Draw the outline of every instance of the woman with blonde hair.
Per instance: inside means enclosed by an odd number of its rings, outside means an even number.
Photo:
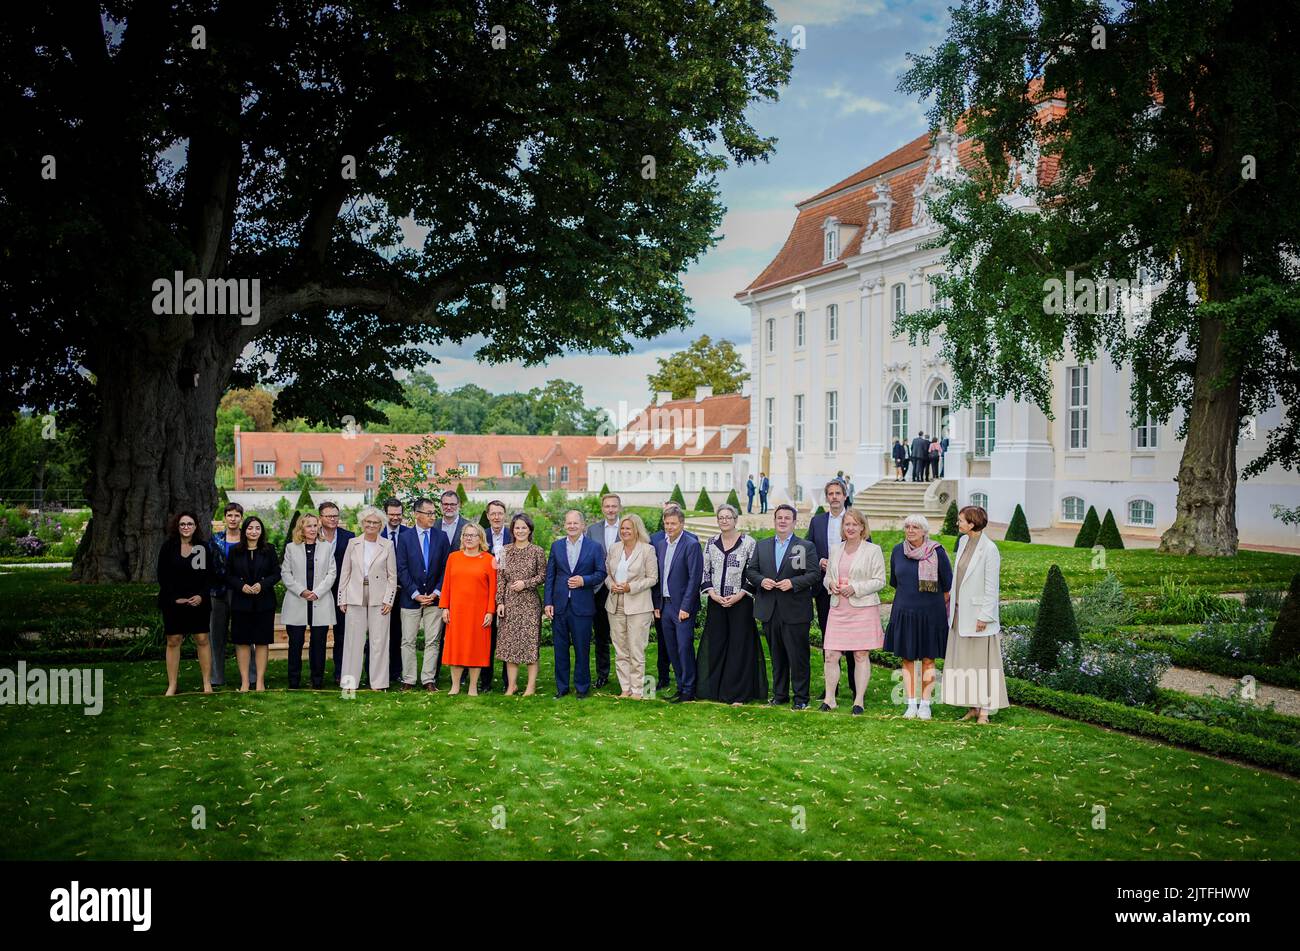
[[[990,713],[1009,706],[1002,660],[999,614],[1000,588],[1000,554],[992,539],[983,533],[989,519],[983,507],[968,506],[959,510],[957,523],[960,534],[949,611],[949,629],[943,676],[942,703],[970,707],[962,720],[978,719],[978,723],[987,724]]]
[[[879,546],[871,542],[868,522],[862,512],[846,507],[841,528],[842,540],[831,547],[823,583],[831,598],[823,644],[824,658],[825,692],[820,711],[830,711],[836,707],[835,697],[840,673],[840,657],[845,652],[851,652],[853,657],[855,694],[852,713],[860,716],[864,711],[864,699],[870,676],[869,651],[883,646],[884,634],[881,622],[879,593],[886,583],[883,555]]]
[[[468,695],[477,696],[481,669],[491,664],[491,624],[496,611],[497,570],[494,559],[488,555],[485,534],[476,522],[466,522],[460,533],[460,549],[451,553],[447,559],[439,602],[444,618],[444,644],[442,661],[451,668],[451,696],[460,694],[462,669],[469,668]]]
[[[335,623],[336,614],[331,594],[336,574],[335,559],[328,545],[318,544],[320,523],[316,513],[305,513],[294,524],[291,542],[285,548],[281,569],[281,577],[285,590],[280,616],[288,635],[288,680],[290,689],[300,688],[302,655],[307,628],[311,629],[309,645],[309,664],[311,687],[319,690],[323,685],[326,657],[326,640],[329,627]]]
[[[389,684],[389,650],[390,614],[398,585],[394,544],[380,535],[386,518],[372,505],[362,510],[357,519],[363,533],[348,540],[339,582],[338,607],[346,616],[341,688],[354,690],[359,687],[367,634],[370,642],[369,670],[370,686],[375,691],[386,690]]]
[[[889,582],[896,590],[886,634],[884,648],[902,659],[907,705],[904,718],[931,719],[930,699],[935,679],[935,658],[945,655],[947,643],[947,603],[952,582],[951,566],[944,548],[930,537],[930,525],[923,515],[909,515],[904,522],[904,539],[893,548],[890,561]],[[920,699],[915,664],[919,659],[921,668]]]
[[[605,601],[612,642],[615,650],[615,664],[623,698],[643,699],[645,679],[645,655],[654,612],[651,590],[658,581],[657,555],[649,540],[647,530],[639,515],[632,513],[620,517],[618,529],[621,543],[607,551],[605,585],[609,593]]]

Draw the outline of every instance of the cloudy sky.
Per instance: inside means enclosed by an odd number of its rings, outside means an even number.
[[[473,358],[476,342],[435,351],[441,362],[429,368],[444,390],[472,381],[498,392],[525,390],[555,377],[583,382],[588,404],[616,410],[621,400],[636,408],[649,400],[646,376],[657,367],[656,359],[683,348],[701,333],[735,342],[748,360],[749,312],[732,297],[752,280],[781,248],[796,214],[794,204],[862,168],[925,131],[924,105],[895,91],[898,77],[906,67],[906,52],[924,52],[941,39],[947,26],[947,0],[768,0],[777,15],[777,32],[788,38],[796,26],[803,26],[807,47],[797,53],[790,82],[777,103],[751,106],[750,119],[760,134],[778,138],[769,162],[730,168],[719,177],[725,214],[720,231],[723,239],[682,276],[694,308],[694,325],[687,330],[640,343],[634,354],[618,358],[618,373],[608,372],[614,358],[602,353],[574,353],[534,368],[509,363],[484,370]]]

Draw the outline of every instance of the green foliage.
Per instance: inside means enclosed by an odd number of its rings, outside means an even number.
[[[1162,651],[1151,651],[1138,646],[1135,642],[1117,638],[1081,643],[1061,644],[1055,667],[1041,668],[1030,655],[1035,651],[1035,635],[1022,628],[1004,629],[1002,635],[1004,670],[1008,677],[1020,678],[1045,687],[1136,705],[1148,704],[1155,698],[1161,679],[1171,665],[1169,656]]]
[[[1081,597],[1075,613],[1078,629],[1085,632],[1111,633],[1130,622],[1134,612],[1133,606],[1117,576],[1112,572],[1107,572],[1103,579],[1091,588]]]
[[[456,492],[459,502],[462,506],[470,500],[462,482],[458,482],[456,486]]]
[[[817,508],[813,514],[815,515],[819,514],[823,514],[827,511],[823,506],[819,504]]]
[[[1274,664],[1293,663],[1300,659],[1300,573],[1297,573],[1292,579],[1286,598],[1281,607],[1271,633],[1266,656],[1269,662]]]
[[[1026,517],[1020,504],[1017,504],[1005,536],[1006,541],[1029,543],[1032,541],[1027,523]]]
[[[1050,671],[1057,669],[1060,650],[1064,644],[1079,645],[1080,639],[1068,586],[1059,567],[1054,564],[1049,568],[1041,597],[1033,634],[1028,647],[1027,660],[1041,670]]]
[[[666,358],[657,358],[658,369],[647,377],[651,393],[668,391],[674,399],[694,398],[697,386],[711,386],[714,396],[740,392],[743,382],[749,378],[742,358],[731,341],[721,340],[715,344],[708,335],[702,335],[685,350],[677,352]]]
[[[490,530],[490,523],[487,516],[486,507],[485,507],[483,512],[479,515],[478,524],[485,534],[484,537],[488,537],[486,535]]]
[[[1005,628],[1015,626],[1027,626],[1031,627],[1036,623],[1038,612],[1038,603],[1020,601],[1001,604],[999,611],[1000,624]]]
[[[602,483],[602,484],[597,497],[598,499],[610,494],[610,490],[607,483]]]
[[[62,413],[41,413],[15,412],[7,415],[8,423],[0,427],[0,492],[8,501],[34,505],[39,497],[46,503],[61,502],[70,505],[80,505],[85,494],[88,476],[87,449],[91,441],[84,437],[84,428]]]
[[[463,476],[463,470],[454,467],[439,473],[436,469],[436,453],[446,445],[446,439],[427,435],[418,443],[399,454],[397,447],[390,443],[384,446],[383,478],[376,492],[376,499],[398,498],[407,510],[413,509],[416,499],[423,497],[436,498],[453,480]],[[458,485],[458,495],[464,505],[463,489]]]
[[[686,509],[686,505],[680,485],[674,484],[672,492],[670,495],[670,500],[678,505],[684,510]]]
[[[219,461],[229,464],[234,461],[234,429],[237,424],[242,432],[257,432],[255,421],[242,407],[236,405],[217,409],[215,437],[217,457]]]
[[[958,518],[959,510],[955,500],[950,503],[946,512],[941,534],[948,536],[954,536],[958,535]]]
[[[1216,593],[1221,588],[1212,588],[1175,575],[1164,575],[1159,578],[1157,591],[1150,604],[1136,613],[1135,620],[1141,623],[1167,624],[1172,623],[1192,623],[1227,618],[1238,610],[1238,604],[1221,597]]]
[[[701,487],[700,493],[693,509],[698,512],[714,512],[713,504],[705,487]]]
[[[731,505],[736,508],[738,512],[742,511],[740,500],[736,489],[733,487],[728,494],[726,499],[726,503]]]
[[[310,489],[304,484],[294,507],[297,511],[306,513],[315,511],[315,504],[312,497]]]
[[[525,499],[524,506],[525,510],[540,509],[543,503],[543,498],[537,485],[534,481],[531,485]]]
[[[226,504],[229,504],[229,497],[225,487],[218,488],[218,498],[216,507],[212,517],[214,522],[218,522],[223,521]]]
[[[1097,538],[1101,525],[1095,507],[1090,505],[1074,542],[1075,548],[1091,549],[1097,542]]]
[[[1112,511],[1108,509],[1100,528],[1095,543],[1109,550],[1122,550],[1124,546]]]

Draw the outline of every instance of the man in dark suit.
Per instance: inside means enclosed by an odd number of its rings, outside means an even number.
[[[664,535],[655,542],[659,579],[651,590],[654,607],[677,680],[677,692],[670,698],[673,703],[688,702],[695,700],[695,675],[696,671],[694,635],[695,621],[700,605],[700,588],[703,566],[703,555],[698,537],[684,530],[684,514],[678,505],[665,507],[663,514]]]
[[[507,513],[505,504],[499,500],[492,500],[486,506],[485,513],[488,524],[485,530],[485,537],[489,552],[499,566],[499,555],[513,540],[506,522]],[[478,689],[482,693],[492,689],[497,640],[497,620],[494,613],[491,629],[489,664],[481,673]],[[508,684],[505,661],[502,661],[502,685]]]
[[[416,526],[400,531],[396,552],[399,589],[398,612],[401,622],[401,690],[414,690],[418,673],[425,691],[436,692],[441,661],[442,613],[438,603],[446,561],[450,551],[446,535],[434,527],[436,512],[432,500],[421,497],[414,504]],[[418,667],[416,645],[421,628],[426,639],[423,668]]]
[[[760,479],[758,489],[760,501],[760,514],[765,514],[767,511],[767,502],[770,489],[770,481],[765,473],[760,473]]]
[[[907,475],[908,461],[908,453],[906,448],[902,444],[898,437],[895,437],[892,452],[892,456],[896,469],[900,471],[902,475],[896,476],[895,481],[901,482],[904,481]]]
[[[747,477],[746,489],[747,497],[747,514],[752,512],[754,499],[756,488],[752,474]]]
[[[332,591],[332,596],[337,606],[338,589],[342,566],[348,543],[355,536],[350,531],[339,527],[340,511],[336,502],[324,501],[317,506],[321,524],[318,544],[332,545],[336,566],[336,573]],[[333,649],[334,681],[336,686],[341,686],[342,663],[344,647],[345,617],[344,613],[336,610],[336,619],[333,629]]]
[[[812,518],[807,536],[817,550],[819,571],[818,583],[814,586],[813,597],[819,625],[824,643],[831,596],[824,584],[824,579],[831,547],[842,543],[842,528],[846,505],[846,494],[843,483],[837,478],[827,483],[824,490],[828,511],[815,514]],[[852,657],[846,654],[850,696],[856,696]]]
[[[393,542],[396,553],[401,535],[410,528],[403,525],[404,506],[397,498],[390,498],[383,503],[387,523],[381,531],[381,536]],[[401,652],[401,641],[402,633],[400,611],[395,609],[390,614],[390,641],[389,648],[390,670],[390,684],[400,683],[402,675]],[[368,674],[368,661],[369,651],[367,647],[365,665]]]
[[[669,685],[671,674],[670,652],[667,647],[661,619],[657,617],[653,619],[656,641],[657,681],[655,687],[655,693],[666,691]],[[649,536],[649,542],[657,551],[659,542],[664,538],[666,533],[661,528]],[[664,503],[663,508],[667,507],[670,503]]]
[[[793,710],[804,710],[808,707],[810,683],[810,652],[809,631],[813,613],[812,591],[820,577],[815,545],[793,534],[796,512],[789,504],[781,504],[773,511],[777,536],[757,541],[754,559],[747,565],[746,576],[754,590],[756,620],[762,621],[772,661],[774,694],[768,705],[782,706],[793,693]]]
[[[595,610],[595,591],[605,581],[604,550],[584,536],[584,519],[581,511],[571,510],[565,513],[565,538],[555,541],[551,547],[546,572],[544,592],[545,616],[551,618],[557,691],[554,698],[559,699],[568,694],[570,683],[570,651],[571,645],[577,664],[571,680],[579,699],[585,699],[590,689],[590,641]]]
[[[948,451],[949,443],[949,437],[945,434],[940,440],[940,451],[939,478],[945,477],[946,465],[946,455]]]
[[[459,551],[461,547],[460,534],[465,525],[470,523],[459,514],[460,506],[459,495],[453,490],[448,490],[443,492],[440,498],[440,504],[443,518],[437,523],[437,528],[443,532],[447,538],[452,552]]]
[[[928,442],[924,437],[923,433],[919,432],[912,441],[909,454],[912,467],[912,482],[920,482],[924,480],[924,468],[928,459]]]
[[[603,584],[596,593],[596,611],[593,637],[596,671],[595,689],[600,689],[608,684],[610,674],[611,652],[611,640],[610,627],[606,604],[609,589]],[[600,546],[606,555],[619,541],[619,523],[621,515],[621,500],[618,495],[610,493],[601,498],[602,519],[591,524],[586,531],[586,537]],[[601,565],[606,563],[602,557]]]

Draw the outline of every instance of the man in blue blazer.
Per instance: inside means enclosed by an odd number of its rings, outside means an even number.
[[[436,512],[432,499],[416,499],[414,506],[416,526],[402,529],[398,535],[396,554],[399,588],[399,611],[401,622],[401,690],[414,690],[417,671],[417,637],[422,628],[425,638],[425,654],[420,676],[423,689],[436,693],[440,665],[443,618],[438,602],[450,547],[446,534],[434,526]]]
[[[570,646],[574,651],[576,666],[572,681],[579,699],[585,699],[591,687],[590,664],[590,645],[596,607],[595,593],[606,577],[603,547],[584,536],[585,522],[582,512],[571,510],[565,513],[565,538],[555,541],[551,547],[546,570],[544,593],[545,616],[551,618],[557,691],[554,698],[559,699],[568,694],[570,683]]]
[[[695,697],[695,672],[694,627],[700,604],[700,587],[702,578],[703,556],[698,536],[684,531],[684,515],[680,507],[672,505],[663,510],[664,535],[655,541],[659,575],[659,580],[651,590],[655,613],[676,676],[678,688],[670,701],[676,703],[693,701]]]
[[[338,589],[342,566],[349,542],[355,534],[339,526],[340,512],[337,502],[325,501],[318,505],[321,527],[318,544],[332,545],[336,566],[336,573],[331,595],[337,605]],[[341,675],[344,646],[345,616],[343,612],[335,610],[336,619],[333,629],[333,649],[334,681],[336,686],[341,686]]]
[[[837,478],[825,484],[824,491],[828,511],[819,512],[812,517],[807,536],[816,549],[821,575],[813,590],[813,598],[820,629],[824,642],[830,605],[830,595],[823,583],[831,548],[842,543],[842,528],[847,502],[847,495],[844,484]],[[848,671],[848,681],[850,696],[856,696],[854,665],[850,659],[846,664]]]

